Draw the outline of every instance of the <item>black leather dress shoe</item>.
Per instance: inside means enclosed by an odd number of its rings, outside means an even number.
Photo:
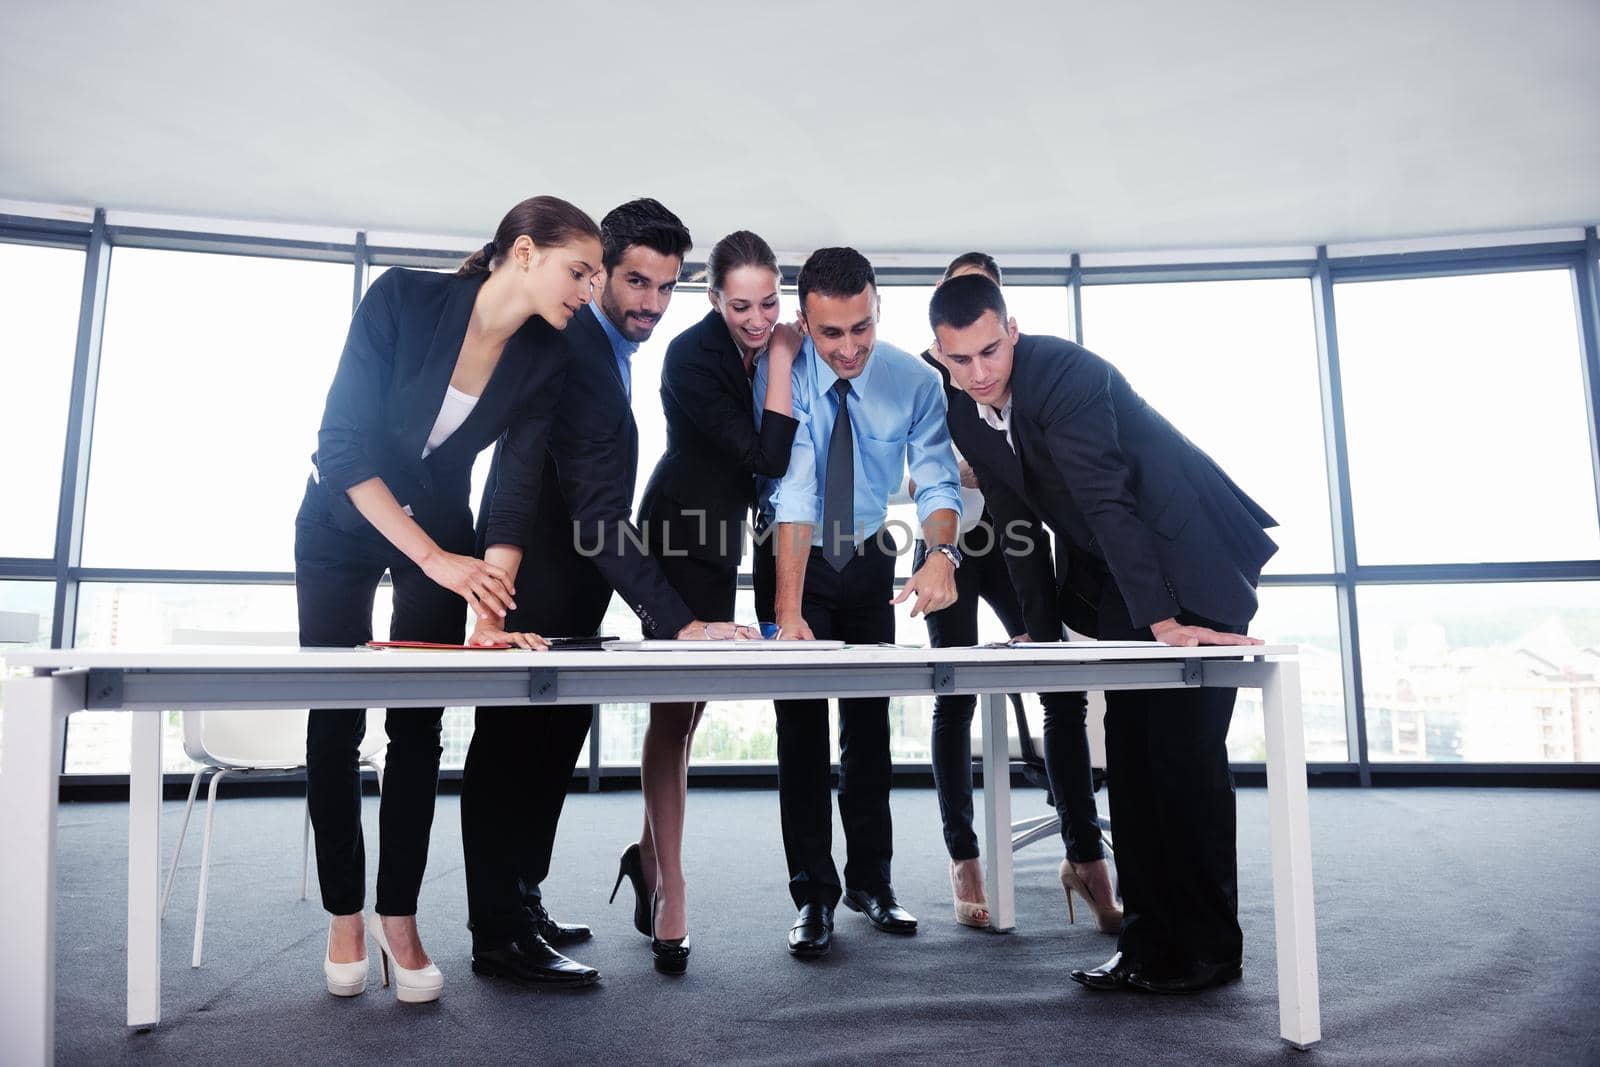
[[[490,977],[504,978],[527,984],[570,986],[586,986],[594,983],[600,976],[597,970],[566,957],[554,949],[541,936],[525,935],[517,939],[492,948],[474,947],[471,964],[474,973]]]
[[[565,924],[555,921],[541,905],[532,909],[532,929],[549,944],[555,946],[577,943],[591,938],[593,932],[589,926],[581,924]]]
[[[824,956],[830,951],[833,926],[833,907],[820,902],[808,902],[799,909],[797,917],[788,934],[788,950],[792,955],[803,958],[814,958]]]
[[[877,929],[898,934],[916,934],[918,920],[896,902],[892,888],[886,887],[880,891],[872,892],[864,890],[846,889],[842,900],[851,910],[862,913]]]
[[[1142,991],[1164,994],[1189,994],[1201,992],[1240,979],[1242,975],[1242,961],[1234,960],[1221,963],[1194,961],[1171,972],[1146,972],[1135,968],[1127,979],[1128,985]]]
[[[1119,951],[1101,965],[1091,969],[1076,969],[1070,972],[1071,979],[1090,989],[1100,991],[1109,991],[1128,988],[1130,976],[1137,966],[1137,961],[1133,961],[1124,953]]]

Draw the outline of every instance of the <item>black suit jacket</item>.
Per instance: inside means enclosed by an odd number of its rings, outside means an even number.
[[[1023,335],[1016,345],[1011,377],[1013,454],[1000,434],[983,422],[969,396],[952,405],[951,434],[978,474],[992,512],[1004,523],[1013,518],[1041,518],[1057,535],[1057,567],[1054,576],[1036,555],[1007,557],[1031,633],[1037,639],[1057,639],[1063,618],[1076,629],[1094,636],[1096,607],[1108,581],[1123,598],[1134,626],[1145,627],[1182,611],[1240,627],[1254,615],[1260,569],[1278,548],[1263,531],[1277,523],[1208,457],[1139,396],[1115,367],[1082,347],[1054,337]]]
[[[740,560],[744,522],[756,504],[756,475],[777,478],[785,474],[798,422],[790,416],[766,413],[758,431],[751,383],[736,345],[720,313],[712,309],[701,321],[672,340],[665,355],[660,393],[666,419],[667,446],[650,479],[641,502],[640,521],[656,543],[701,559],[736,568]]]
[[[422,453],[439,412],[465,336],[476,295],[487,275],[463,277],[394,268],[374,282],[356,311],[328,396],[312,460],[316,470],[303,505],[340,528],[377,534],[348,499],[348,488],[378,476],[425,530],[470,529],[471,469],[478,452],[501,436],[503,487],[484,523],[501,542],[518,543],[541,489],[542,458],[572,354],[561,333],[540,318],[530,318],[509,341],[476,406],[460,428],[424,460]]]
[[[996,534],[992,551],[1004,553],[1015,586],[1027,580],[1040,590],[1055,589],[1056,582],[1049,536],[1036,513],[1010,485],[1020,482],[1020,466],[1004,434],[991,428],[978,416],[976,407],[968,396],[955,387],[946,367],[927,350],[922,353],[923,360],[941,375],[947,400],[947,423],[955,445],[979,479],[979,487]],[[1049,640],[1060,640],[1059,623]],[[1069,551],[1058,542],[1057,552]],[[1030,633],[1037,640],[1046,639]]]
[[[582,636],[597,632],[614,589],[640,618],[645,635],[671,638],[694,617],[668,583],[658,563],[644,552],[644,539],[630,521],[638,460],[638,431],[611,344],[591,304],[573,317],[564,334],[574,354],[549,439],[538,506],[516,539],[500,543],[482,517],[498,510],[506,457],[497,448],[480,509],[480,544],[511,543],[524,546],[524,559],[515,582],[517,607],[506,625],[551,636]]]

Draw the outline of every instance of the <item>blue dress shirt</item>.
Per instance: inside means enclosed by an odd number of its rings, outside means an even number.
[[[868,538],[885,524],[889,497],[901,488],[907,463],[917,488],[915,499],[919,523],[924,523],[934,511],[945,508],[961,513],[958,470],[946,422],[946,401],[939,374],[917,357],[878,341],[847,398],[854,445],[854,513],[857,535]],[[777,480],[760,479],[761,509],[771,522],[812,524],[814,545],[822,545],[822,507],[826,462],[839,399],[832,386],[839,378],[807,337],[793,363],[793,415],[799,422],[786,475]],[[759,428],[767,382],[767,360],[758,361],[753,387]]]
[[[640,347],[639,343],[630,340],[620,333],[610,321],[597,302],[591,302],[588,306],[609,339],[626,394],[631,404],[631,359]]]

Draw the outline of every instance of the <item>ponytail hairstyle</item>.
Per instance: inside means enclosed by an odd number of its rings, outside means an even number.
[[[600,229],[588,215],[573,204],[554,196],[536,196],[520,202],[507,212],[497,228],[494,238],[464,260],[456,272],[456,276],[472,276],[486,274],[502,263],[519,237],[528,236],[536,247],[544,248],[564,246],[585,237],[600,241]]]
[[[741,230],[730,234],[718,241],[709,254],[706,267],[708,288],[714,292],[721,292],[728,275],[734,270],[747,266],[763,267],[782,277],[775,254],[766,241],[754,233],[746,230]]]

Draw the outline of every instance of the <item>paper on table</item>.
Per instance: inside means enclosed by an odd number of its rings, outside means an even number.
[[[1155,641],[1111,640],[1106,641],[1088,640],[1079,641],[1030,642],[997,642],[980,646],[985,648],[1048,649],[1077,648],[1140,648],[1161,646],[1163,642]]]
[[[382,650],[415,651],[495,651],[508,650],[518,647],[509,643],[485,645],[474,645],[412,641],[374,641],[367,643],[367,647]]]
[[[740,651],[763,650],[770,651],[809,650],[837,650],[846,647],[846,642],[835,640],[788,641],[772,639],[680,640],[648,640],[610,642],[605,646],[607,650],[624,651],[675,651],[682,650],[705,651]]]

